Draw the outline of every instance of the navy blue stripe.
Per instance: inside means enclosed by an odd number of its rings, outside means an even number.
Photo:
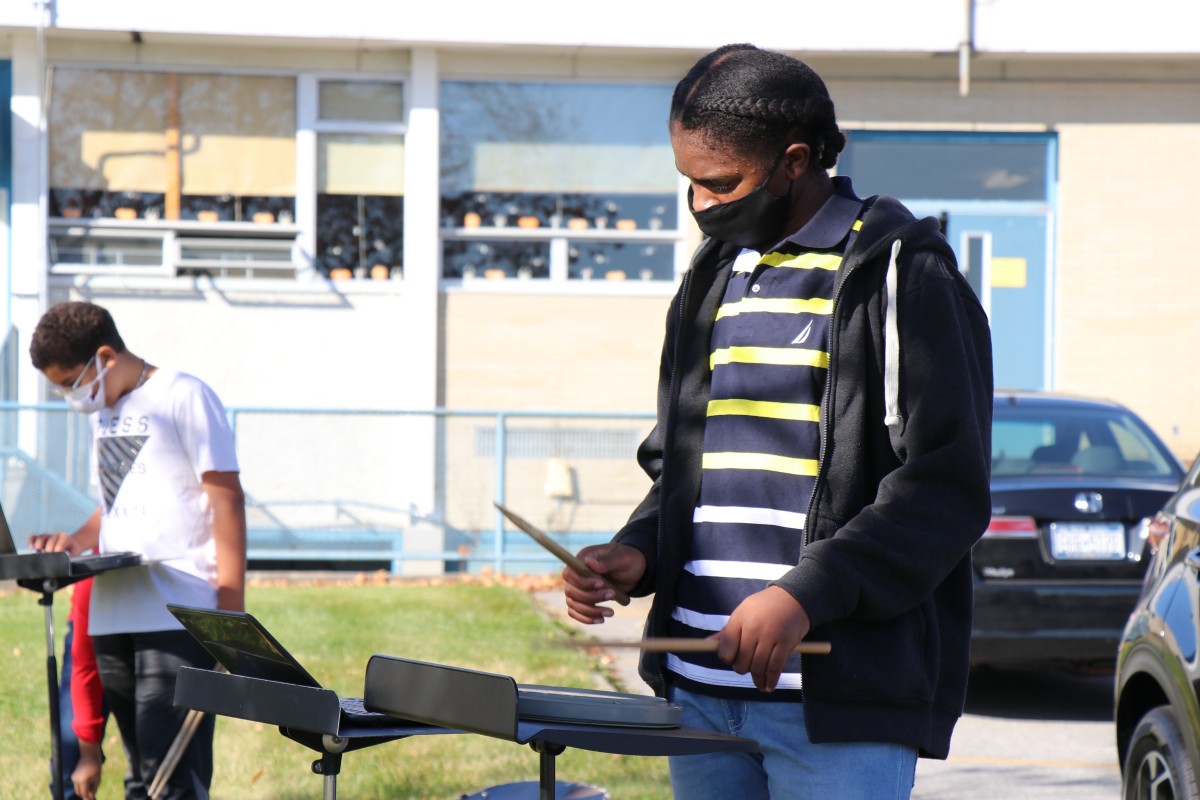
[[[805,476],[790,476],[772,472],[769,477],[776,480],[747,480],[751,476],[759,478],[768,474],[760,471],[732,470],[708,470],[703,476],[701,505],[735,506],[766,508],[805,513],[815,478]]]
[[[695,525],[693,531],[693,558],[711,558],[709,554],[724,553],[724,558],[765,563],[798,563],[801,544],[801,537],[798,530],[773,526],[726,523],[712,523],[702,522]]]
[[[730,578],[698,577],[685,570],[682,574],[677,589],[677,602],[679,606],[704,614],[728,615],[748,596],[766,588],[769,582],[765,580]]]
[[[837,272],[819,269],[806,270],[789,267],[759,267],[755,270],[752,277],[749,273],[736,273],[732,276],[724,297],[726,302],[734,302],[740,297],[764,297],[773,298],[832,299],[835,292]],[[753,286],[758,286],[759,292],[753,292]],[[788,248],[781,248],[778,252],[782,252]]]
[[[736,398],[783,402],[819,404],[820,396],[810,396],[818,387],[822,387],[828,371],[825,367],[802,365],[790,365],[729,363],[717,365],[713,372],[713,398],[718,399]]]
[[[819,404],[819,397],[814,401],[804,400],[797,389],[798,385],[823,385],[827,372],[827,368],[808,366],[787,366],[731,363],[717,366],[713,372],[712,399],[750,399],[772,402],[794,403],[809,402],[814,405]],[[753,386],[752,398],[746,398],[747,388]]]
[[[801,457],[815,458],[820,446],[819,427],[817,423],[735,415],[720,415],[708,418],[705,436],[706,450],[710,452],[739,452],[762,453],[792,457],[799,453]]]
[[[798,314],[744,313],[718,320],[710,337],[710,345],[713,350],[734,346],[752,344],[762,347],[804,348],[824,350],[826,345],[829,316],[804,313]],[[804,332],[811,321],[812,327],[804,341],[800,343],[793,341]]]

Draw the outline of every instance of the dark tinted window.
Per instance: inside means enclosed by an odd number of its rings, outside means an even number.
[[[1123,477],[1178,477],[1178,470],[1171,457],[1144,423],[1128,412],[1112,409],[1062,405],[1053,407],[1004,403],[996,403],[993,423],[992,470],[995,477],[1035,474],[1054,474]]]

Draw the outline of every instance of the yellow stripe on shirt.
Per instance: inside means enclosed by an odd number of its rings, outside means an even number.
[[[777,267],[800,269],[816,269],[832,271],[838,270],[842,261],[842,254],[832,253],[811,253],[793,254],[781,252],[774,252],[763,255],[758,264]]]
[[[702,468],[708,470],[731,469],[754,470],[763,470],[801,476],[813,476],[817,474],[818,463],[816,459],[795,458],[762,453],[724,452],[712,452],[703,454]]]
[[[814,422],[819,421],[819,406],[810,404],[773,402],[742,399],[723,399],[721,400],[711,400],[708,405],[708,416],[734,415]]]
[[[817,298],[745,298],[738,302],[722,305],[718,311],[716,319],[736,316],[743,313],[782,313],[791,314],[808,313],[824,315],[831,315],[833,303],[831,299]]]
[[[752,347],[730,347],[715,350],[710,357],[710,370],[719,365],[733,363],[791,366],[811,366],[821,368],[829,368],[829,355],[826,351],[796,348]]]

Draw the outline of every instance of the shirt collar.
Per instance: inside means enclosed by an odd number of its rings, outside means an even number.
[[[832,178],[833,193],[808,222],[788,238],[787,241],[808,249],[829,249],[838,245],[847,235],[858,218],[863,204],[862,200],[855,195],[850,178],[846,176],[836,176]]]

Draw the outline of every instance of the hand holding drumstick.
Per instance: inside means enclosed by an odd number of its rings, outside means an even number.
[[[568,566],[562,572],[569,616],[585,624],[599,624],[614,613],[613,609],[599,604],[614,600],[622,605],[629,605],[629,592],[645,572],[646,562],[640,551],[628,546],[612,544],[597,545],[584,548],[576,557],[546,534],[518,515],[499,503],[494,505],[513,523]]]

